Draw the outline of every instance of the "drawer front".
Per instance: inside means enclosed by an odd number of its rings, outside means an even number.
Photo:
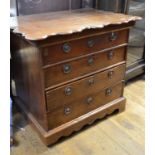
[[[59,107],[63,106],[68,103],[70,103],[90,94],[97,92],[109,86],[114,84],[118,81],[120,81],[124,79],[125,68],[125,64],[118,66],[105,71],[83,79],[72,83],[64,86],[59,87],[53,90],[49,91],[46,92],[46,97],[47,107],[48,111],[52,111]]]
[[[46,88],[56,86],[67,82],[72,79],[77,78],[78,78],[81,76],[85,76],[92,73],[102,69],[102,70],[106,67],[110,66],[123,61],[125,60],[125,47],[120,48],[116,49],[109,51],[103,52],[98,54],[83,58],[73,61],[66,63],[64,63],[54,66],[44,69],[44,73],[45,85]]]
[[[118,45],[123,44],[128,42],[128,30],[120,30],[122,31],[113,32],[97,36],[82,39],[66,42],[64,43],[42,48],[41,51],[43,61],[43,65],[53,64],[54,63],[69,59],[80,56],[93,53],[94,52],[108,48],[110,48]]]
[[[76,101],[61,107],[62,108],[57,108],[57,109],[48,114],[48,118],[49,128],[52,129],[67,122],[72,120],[89,112],[116,99],[117,99],[123,95],[123,83],[118,83],[118,84],[111,86],[113,87],[108,87],[97,92],[86,96]]]

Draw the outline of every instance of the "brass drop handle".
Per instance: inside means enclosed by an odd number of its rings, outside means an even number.
[[[105,91],[105,95],[108,96],[110,96],[112,93],[112,89],[111,88],[107,88]]]
[[[92,65],[94,62],[94,58],[93,57],[89,57],[87,61],[88,63],[88,65]]]
[[[114,54],[114,52],[113,51],[109,51],[107,54],[108,59],[111,60],[113,58]]]
[[[72,94],[72,88],[70,87],[66,87],[65,90],[65,95],[69,96],[70,95]]]
[[[93,98],[91,97],[89,97],[86,99],[86,103],[89,104],[93,102]]]
[[[67,107],[65,107],[64,110],[64,114],[67,115],[71,113],[71,108]]]
[[[111,79],[114,73],[114,71],[109,71],[108,74],[107,74],[109,79]]]
[[[63,72],[66,74],[71,72],[71,66],[69,64],[65,64],[64,66],[63,64]]]
[[[69,53],[71,50],[71,46],[67,43],[63,44],[63,48],[62,46],[64,53]]]
[[[115,41],[118,37],[118,35],[114,32],[113,31],[110,35],[110,41]]]
[[[89,40],[87,43],[88,47],[90,48],[94,46],[95,42],[94,40]]]

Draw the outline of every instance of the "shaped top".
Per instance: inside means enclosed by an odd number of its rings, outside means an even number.
[[[69,34],[77,32],[80,32],[86,29],[103,28],[104,26],[116,24],[120,24],[127,23],[131,21],[141,20],[141,17],[134,16],[117,13],[116,13],[101,11],[93,9],[81,9],[79,10],[69,11],[53,12],[23,16],[11,17],[11,24],[10,28],[12,29],[14,33],[18,33],[25,37],[25,39],[32,40],[41,40],[51,36]]]

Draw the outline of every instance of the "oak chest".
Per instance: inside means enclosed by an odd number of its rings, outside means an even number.
[[[128,41],[129,28],[134,25],[135,21],[141,19],[138,17],[99,11],[95,10],[78,10],[76,11],[65,11],[57,13],[49,13],[12,18],[11,33],[11,48],[13,63],[13,70],[17,93],[16,102],[22,109],[24,111],[46,145],[56,142],[60,137],[70,135],[73,131],[77,131],[85,125],[90,124],[97,119],[102,118],[116,110],[123,111],[125,108],[125,98],[123,97],[124,81],[126,58],[126,49]]]

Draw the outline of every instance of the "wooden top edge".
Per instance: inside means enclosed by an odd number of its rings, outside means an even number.
[[[92,9],[81,9],[77,10],[71,11],[52,12],[40,14],[36,14],[32,15],[15,17],[11,17],[11,23],[10,28],[14,33],[21,34],[25,39],[34,41],[37,40],[42,40],[47,38],[51,36],[60,35],[72,34],[78,32],[82,32],[82,31],[87,29],[104,28],[105,26],[112,25],[117,25],[125,23],[128,23],[132,21],[141,20],[142,18],[140,17],[128,15],[117,13],[108,12]]]

